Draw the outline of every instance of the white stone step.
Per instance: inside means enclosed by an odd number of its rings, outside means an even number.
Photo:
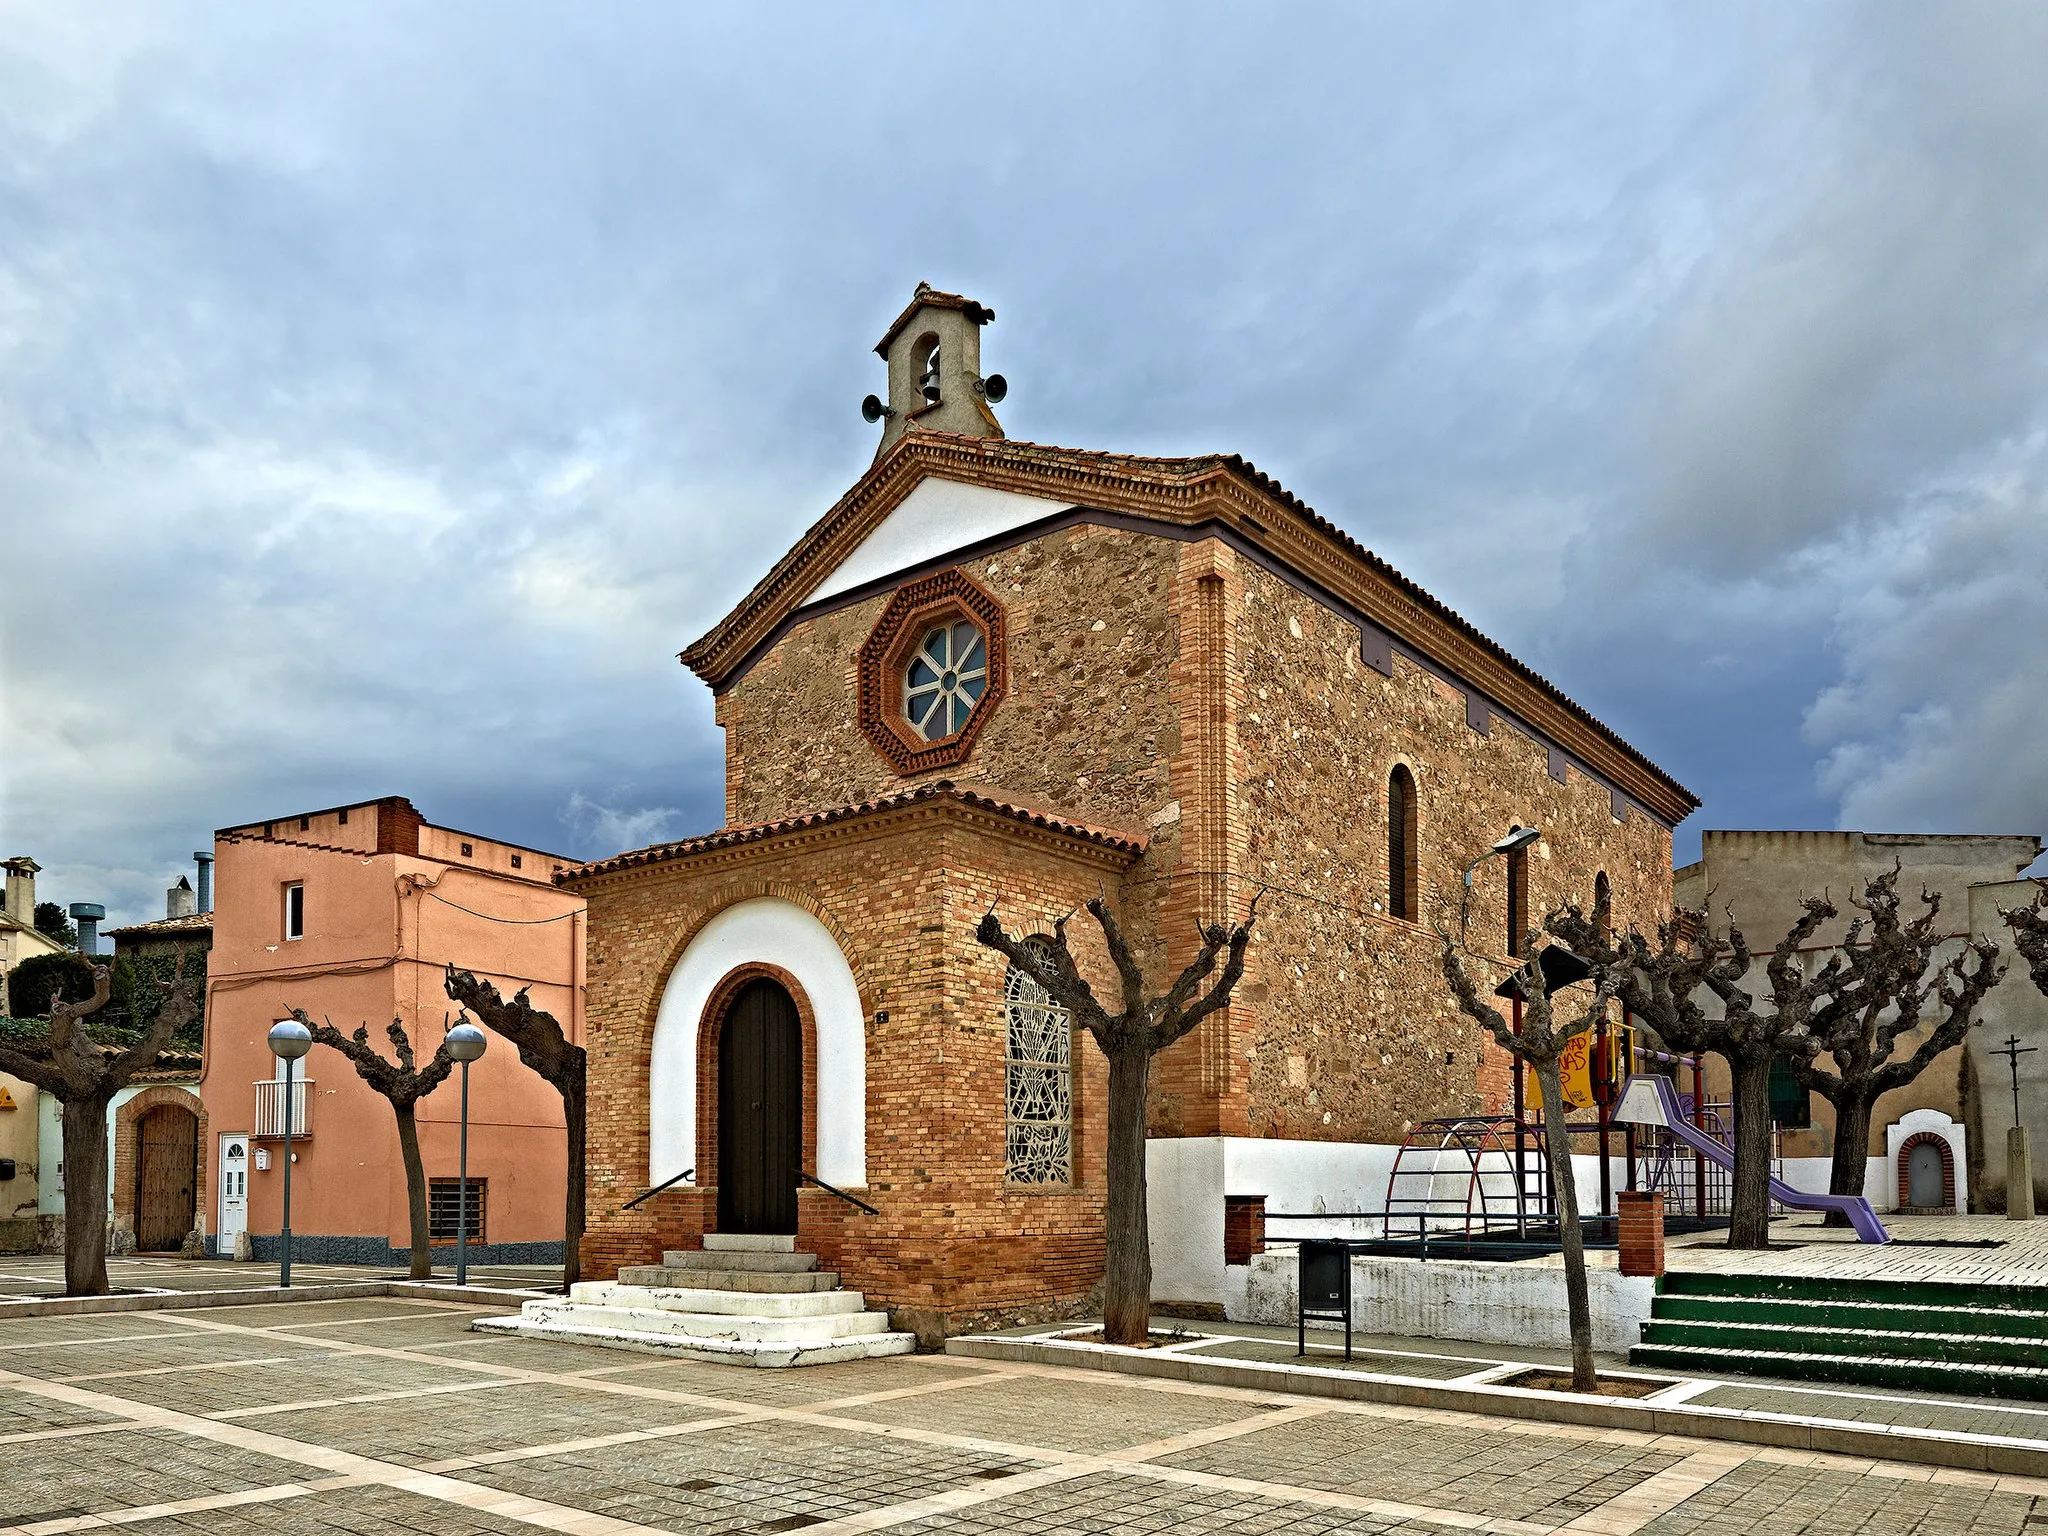
[[[608,1281],[580,1282],[571,1289],[570,1302],[577,1306],[623,1307],[697,1313],[782,1318],[836,1315],[866,1311],[864,1296],[860,1292],[845,1290],[775,1293],[677,1287],[652,1287]]]
[[[735,1272],[791,1273],[813,1271],[819,1266],[816,1254],[777,1250],[722,1249],[718,1250],[677,1250],[664,1252],[663,1266],[679,1269],[702,1269]]]
[[[637,1307],[591,1306],[559,1301],[527,1302],[521,1315],[543,1324],[558,1324],[606,1332],[621,1332],[760,1342],[819,1342],[888,1332],[887,1313],[864,1311],[817,1316],[777,1318],[753,1315],[696,1313]]]
[[[709,1251],[732,1252],[758,1252],[791,1253],[795,1251],[795,1237],[791,1234],[769,1234],[709,1233],[702,1237],[702,1247]]]
[[[840,1277],[836,1271],[765,1272],[670,1268],[666,1266],[621,1266],[618,1283],[664,1289],[681,1288],[714,1289],[759,1293],[827,1292],[838,1288]]]
[[[913,1333],[888,1332],[822,1341],[788,1340],[731,1340],[628,1330],[608,1330],[583,1326],[571,1320],[547,1321],[527,1318],[523,1315],[480,1319],[471,1325],[475,1331],[592,1345],[599,1347],[716,1363],[781,1368],[912,1353],[917,1345]]]

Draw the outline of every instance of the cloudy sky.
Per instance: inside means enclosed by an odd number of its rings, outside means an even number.
[[[1677,844],[1688,860],[1704,826],[2048,832],[2048,77],[2048,11],[2038,6],[1529,5],[752,7],[470,5],[238,7],[0,3],[0,842],[45,864],[44,894],[143,919],[215,825],[402,792],[434,820],[585,856],[718,824],[720,760],[707,694],[674,660],[865,467],[874,440],[856,405],[882,378],[869,348],[920,278],[993,305],[984,362],[1013,381],[1003,420],[1015,437],[1148,453],[1238,450],[1551,676],[1705,799]]]

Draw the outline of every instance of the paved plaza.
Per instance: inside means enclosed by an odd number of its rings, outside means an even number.
[[[480,1308],[394,1297],[71,1316],[0,1318],[0,1529],[33,1531],[439,1533],[897,1531],[908,1533],[1141,1532],[1589,1531],[1601,1536],[1872,1531],[2030,1536],[2048,1517],[2048,1482],[1782,1450],[928,1355],[779,1371],[747,1370],[470,1333]]]

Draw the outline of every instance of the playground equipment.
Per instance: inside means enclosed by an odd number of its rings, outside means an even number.
[[[1412,1128],[1395,1157],[1385,1198],[1383,1232],[1389,1240],[1411,1225],[1419,1242],[1432,1232],[1462,1231],[1465,1238],[1508,1230],[1525,1234],[1528,1212],[1541,1203],[1532,1199],[1526,1176],[1518,1180],[1518,1166],[1511,1145],[1501,1135],[1512,1123],[1504,1116],[1469,1116],[1423,1122]]]
[[[1671,1079],[1653,1075],[1632,1075],[1612,1116],[1615,1121],[1661,1128],[1694,1150],[1696,1155],[1725,1169],[1733,1170],[1733,1151],[1688,1122]],[[1845,1216],[1863,1243],[1882,1244],[1892,1240],[1865,1197],[1804,1193],[1775,1178],[1769,1180],[1770,1199],[1787,1209],[1825,1212]]]

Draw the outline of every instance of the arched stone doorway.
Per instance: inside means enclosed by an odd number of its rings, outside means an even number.
[[[1898,1205],[1902,1212],[1911,1211],[1953,1213],[1956,1208],[1954,1155],[1946,1137],[1932,1131],[1920,1131],[1907,1136],[1900,1146],[1897,1157]]]
[[[794,1233],[797,1229],[797,1176],[801,1166],[803,1106],[803,1041],[797,1006],[787,990],[774,979],[760,976],[741,987],[723,1012],[718,1043],[718,1228],[735,1233]]]
[[[161,1104],[144,1112],[137,1125],[137,1165],[135,1211],[137,1249],[146,1252],[170,1252],[179,1250],[194,1227],[198,1174],[198,1116],[179,1104]]]

